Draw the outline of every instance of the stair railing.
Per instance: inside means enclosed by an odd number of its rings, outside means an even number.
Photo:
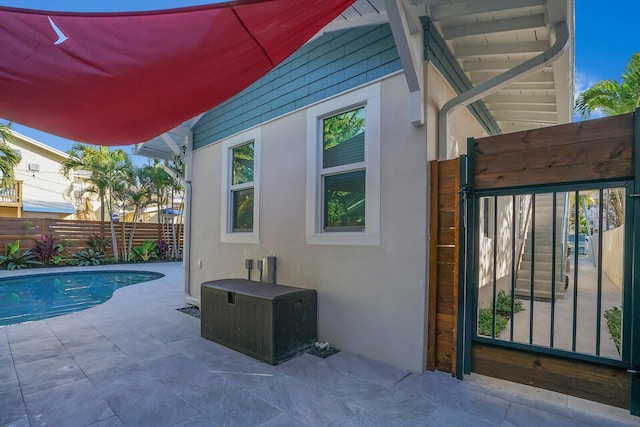
[[[533,195],[519,195],[525,202],[525,206],[522,210],[521,215],[526,212],[521,232],[521,236],[518,254],[517,266],[516,273],[516,277],[518,276],[521,266],[522,259],[524,254],[524,249],[531,220],[532,203],[531,202]]]
[[[568,225],[570,206],[570,197],[569,192],[565,192],[565,198],[563,212],[562,228],[561,239],[561,248],[562,248],[560,277],[564,279],[565,271],[565,257],[567,256],[568,248],[567,241]],[[577,243],[575,250],[577,255]],[[577,242],[577,236],[576,238],[576,244]]]

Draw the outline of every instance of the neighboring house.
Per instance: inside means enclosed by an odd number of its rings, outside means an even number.
[[[99,203],[85,190],[88,186],[86,180],[87,176],[82,171],[65,176],[60,172],[62,163],[68,158],[67,154],[17,132],[11,131],[13,138],[6,143],[20,153],[21,160],[14,170],[15,184],[14,188],[2,190],[0,197],[0,216],[6,217],[27,218],[82,219],[95,219],[95,212],[99,207]]]
[[[158,207],[154,205],[151,205],[143,209],[141,213],[138,214],[137,222],[142,223],[159,223],[170,224],[172,223],[179,224],[183,222],[182,207],[182,197],[176,200],[173,208],[170,204],[162,207],[161,212],[160,221],[158,218]],[[126,222],[132,222],[134,214],[133,210],[127,210],[125,213],[125,218]],[[113,215],[118,217],[118,221],[122,221],[122,213],[118,213]]]
[[[277,255],[277,283],[317,289],[319,341],[329,341],[332,346],[418,372],[425,370],[427,354],[427,315],[429,266],[429,160],[454,158],[466,152],[466,139],[569,122],[573,99],[573,2],[533,0],[516,2],[470,1],[452,3],[427,0],[408,2],[360,0],[286,61],[243,92],[194,120],[137,147],[137,153],[170,160],[185,145],[187,168],[185,279],[187,303],[199,305],[200,284],[211,279],[246,277],[245,260]],[[526,62],[546,51],[550,57],[535,67]]]

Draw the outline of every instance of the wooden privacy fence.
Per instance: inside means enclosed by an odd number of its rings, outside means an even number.
[[[428,349],[427,368],[455,374],[458,355],[457,351],[458,329],[458,294],[460,251],[460,209],[458,192],[460,188],[460,158],[451,160],[430,162],[431,179],[430,188],[431,199],[430,206],[430,221],[431,236],[430,240],[428,330]]]
[[[110,222],[92,221],[61,220],[44,218],[40,219],[28,218],[0,218],[0,253],[4,253],[6,246],[20,239],[20,249],[24,250],[32,248],[35,242],[45,235],[52,235],[57,243],[61,243],[64,247],[63,258],[71,258],[73,254],[88,248],[88,241],[91,236],[102,236],[111,240]],[[172,251],[174,239],[172,224],[137,223],[134,235],[133,246],[140,246],[143,241],[165,239]],[[114,225],[118,248],[120,252],[124,246],[123,242],[128,242],[133,223],[122,223],[114,223]],[[175,224],[175,234],[178,245],[178,252],[182,254],[183,236],[183,224]],[[113,250],[111,247],[107,252],[107,256],[113,256]]]

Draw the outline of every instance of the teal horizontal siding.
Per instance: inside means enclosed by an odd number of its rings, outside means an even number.
[[[276,68],[239,94],[206,113],[194,128],[194,148],[200,148],[226,137],[256,125],[374,80],[399,70],[401,65],[389,25],[380,25],[347,30],[324,35],[304,46]]]
[[[389,24],[357,28],[326,34],[305,45],[281,64],[242,92],[206,113],[194,128],[194,148],[200,148],[259,124],[398,71],[402,69]],[[424,19],[425,60],[431,60],[453,87],[458,94],[473,87],[438,33],[428,20]],[[491,135],[499,132],[499,128],[482,102],[479,101],[467,107]]]

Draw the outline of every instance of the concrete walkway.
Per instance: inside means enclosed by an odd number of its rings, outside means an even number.
[[[88,310],[50,319],[0,328],[0,426],[203,426],[325,426],[330,425],[353,426],[369,425],[394,426],[605,426],[640,425],[640,418],[628,416],[627,411],[553,393],[472,375],[460,382],[443,373],[413,374],[398,368],[345,352],[323,359],[306,354],[274,368],[199,337],[199,320],[175,310],[183,306],[181,265],[176,263],[125,266],[108,266],[101,269],[141,269],[163,272],[165,278],[120,289],[110,301]],[[0,276],[26,273],[1,271]]]

